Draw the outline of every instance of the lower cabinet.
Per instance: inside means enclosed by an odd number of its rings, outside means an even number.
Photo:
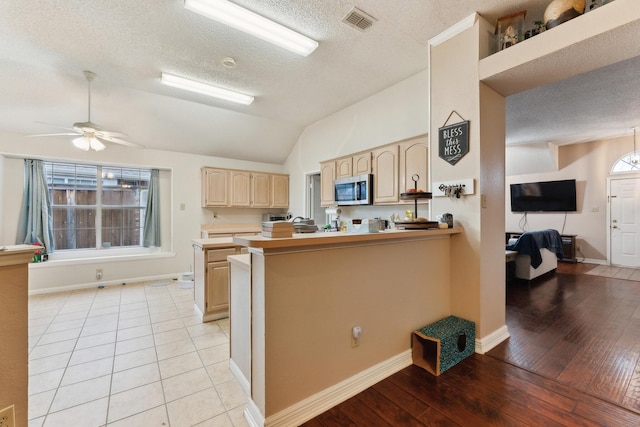
[[[229,302],[229,262],[218,262],[208,263],[206,272],[207,278],[207,284],[205,288],[205,313],[212,315],[220,315],[224,317],[228,316]]]
[[[229,244],[228,247],[217,246],[213,248],[202,247],[194,244],[194,297],[195,303],[202,314],[202,321],[206,322],[223,318],[228,317],[229,313],[229,263],[226,258],[231,255],[242,254],[242,247]]]

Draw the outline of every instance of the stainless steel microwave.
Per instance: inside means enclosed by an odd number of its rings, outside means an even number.
[[[373,189],[372,187],[373,177],[370,173],[361,175],[336,179],[334,182],[334,198],[336,205],[367,205],[372,204],[373,194]]]

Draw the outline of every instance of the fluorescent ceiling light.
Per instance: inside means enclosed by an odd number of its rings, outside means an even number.
[[[192,11],[255,36],[303,56],[307,56],[318,47],[318,42],[298,33],[270,20],[226,0],[184,0],[185,8]]]
[[[253,103],[254,97],[214,86],[169,74],[163,72],[161,78],[161,83],[166,85],[202,94],[237,103],[245,105]]]

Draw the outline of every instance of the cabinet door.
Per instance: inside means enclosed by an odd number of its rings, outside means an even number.
[[[354,176],[371,173],[371,152],[366,152],[368,153],[363,153],[353,156],[352,160],[353,174]]]
[[[230,178],[231,186],[230,184],[231,192],[231,206],[238,207],[251,207],[251,174],[247,171],[240,171],[232,170]]]
[[[335,178],[352,177],[352,156],[346,158],[342,158],[335,161]]]
[[[336,161],[329,161],[321,163],[321,206],[331,206],[335,204],[334,199],[335,162]]]
[[[399,148],[397,144],[380,148],[372,151],[372,168],[374,176],[373,180],[374,194],[374,204],[381,204],[398,203],[399,199],[399,191],[398,181],[399,173],[398,168],[399,162],[398,158]]]
[[[207,264],[207,281],[205,294],[206,302],[205,309],[207,314],[224,314],[228,312],[229,300],[229,263],[225,261],[220,262],[212,262]]]
[[[228,183],[229,171],[224,169],[203,168],[201,184],[202,188],[202,207],[229,206],[230,198],[229,200]]]
[[[423,191],[429,191],[428,178],[428,144],[427,137],[421,137],[405,141],[400,143],[400,193],[406,192],[407,189],[414,188],[414,182],[412,178],[414,175],[418,175],[417,188]]]
[[[251,206],[259,208],[270,207],[270,175],[265,173],[266,174],[258,173],[253,173],[251,177],[251,193],[252,195]]]
[[[278,208],[287,208],[289,205],[289,175],[284,175],[272,174],[271,177],[271,207]]]

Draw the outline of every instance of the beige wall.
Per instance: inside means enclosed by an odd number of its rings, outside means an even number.
[[[265,330],[253,330],[253,399],[267,417],[378,364],[409,350],[412,331],[449,315],[450,236],[446,235],[426,240],[404,241],[391,243],[379,242],[288,253],[252,254],[253,325]],[[359,347],[351,347],[351,328],[356,325],[362,326],[362,337]],[[263,383],[260,378],[260,372],[267,372]]]
[[[506,149],[508,168],[515,173],[506,177],[505,203],[506,231],[534,230],[548,228],[556,229],[563,234],[576,234],[578,243],[582,248],[582,255],[588,260],[594,262],[605,262],[607,251],[606,243],[608,228],[606,217],[608,207],[607,198],[607,178],[614,163],[622,156],[633,151],[633,136],[622,137],[579,144],[565,145],[558,148],[557,169],[548,171],[545,165],[542,170],[531,171],[531,161],[527,162],[525,157],[531,154],[530,147],[511,146]],[[573,213],[533,213],[528,213],[526,226],[521,228],[523,214],[510,212],[509,184],[525,182],[557,180],[563,179],[577,179],[577,197],[578,211]],[[526,164],[525,173],[517,174],[519,164]]]
[[[504,98],[487,87],[478,83],[478,63],[482,38],[480,34],[486,30],[486,22],[478,17],[472,27],[430,48],[430,114],[431,154],[431,181],[452,181],[471,178],[475,183],[475,194],[457,198],[436,197],[431,203],[434,215],[446,212],[452,213],[456,224],[464,228],[464,233],[453,241],[452,248],[451,313],[476,322],[477,335],[480,339],[505,326],[504,231],[504,216],[503,212],[504,194]],[[453,166],[438,157],[438,128],[443,126],[453,110],[470,122],[469,152]],[[454,114],[449,124],[462,120]],[[481,206],[482,196],[486,197],[486,207]]]

